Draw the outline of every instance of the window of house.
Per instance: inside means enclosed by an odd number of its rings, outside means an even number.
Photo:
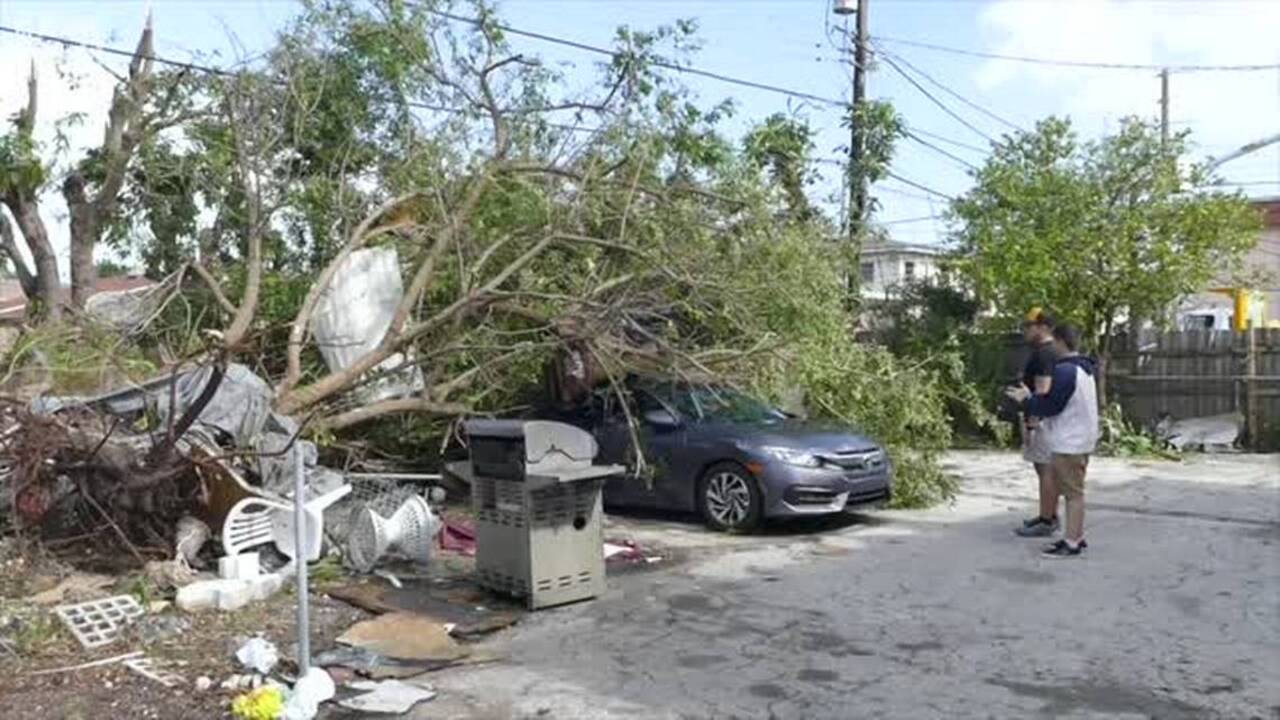
[[[904,277],[907,279],[911,279],[915,277],[915,263],[911,261],[905,261],[904,264]]]
[[[868,263],[861,263],[860,268],[862,281],[869,283],[875,281],[875,267],[873,263],[866,262]]]

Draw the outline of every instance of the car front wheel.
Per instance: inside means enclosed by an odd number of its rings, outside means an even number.
[[[717,530],[733,532],[746,532],[757,528],[762,516],[763,497],[755,480],[741,467],[735,464],[725,463],[711,467],[704,475],[698,488],[698,502],[700,510],[709,527]]]

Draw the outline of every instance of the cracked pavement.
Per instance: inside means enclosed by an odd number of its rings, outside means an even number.
[[[440,696],[414,710],[413,718],[1024,718],[1280,718],[1280,455],[1195,456],[1181,463],[1096,458],[1090,469],[1089,555],[1079,561],[1039,557],[1039,542],[1015,538],[1010,530],[1032,508],[1033,474],[1014,454],[958,451],[947,456],[948,466],[964,481],[962,494],[952,506],[920,511],[880,511],[841,520],[778,528],[753,537],[715,536],[686,521],[616,518],[609,532],[674,548],[684,562],[658,570],[610,576],[608,594],[594,601],[536,613],[487,644],[510,657],[501,664],[445,671],[430,678]]]

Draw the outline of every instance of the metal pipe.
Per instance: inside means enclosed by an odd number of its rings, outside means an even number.
[[[299,459],[295,466],[294,518],[295,544],[294,556],[296,583],[297,613],[297,635],[299,676],[305,675],[310,667],[308,571],[306,539],[305,482],[303,463]]]

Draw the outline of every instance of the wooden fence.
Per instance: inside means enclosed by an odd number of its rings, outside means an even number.
[[[1174,332],[1119,339],[1110,364],[1108,395],[1112,401],[1119,402],[1128,417],[1142,424],[1154,424],[1163,413],[1179,419],[1237,413],[1244,419],[1248,446],[1258,449],[1280,449],[1280,329],[1256,329],[1242,332],[1202,330]]]

